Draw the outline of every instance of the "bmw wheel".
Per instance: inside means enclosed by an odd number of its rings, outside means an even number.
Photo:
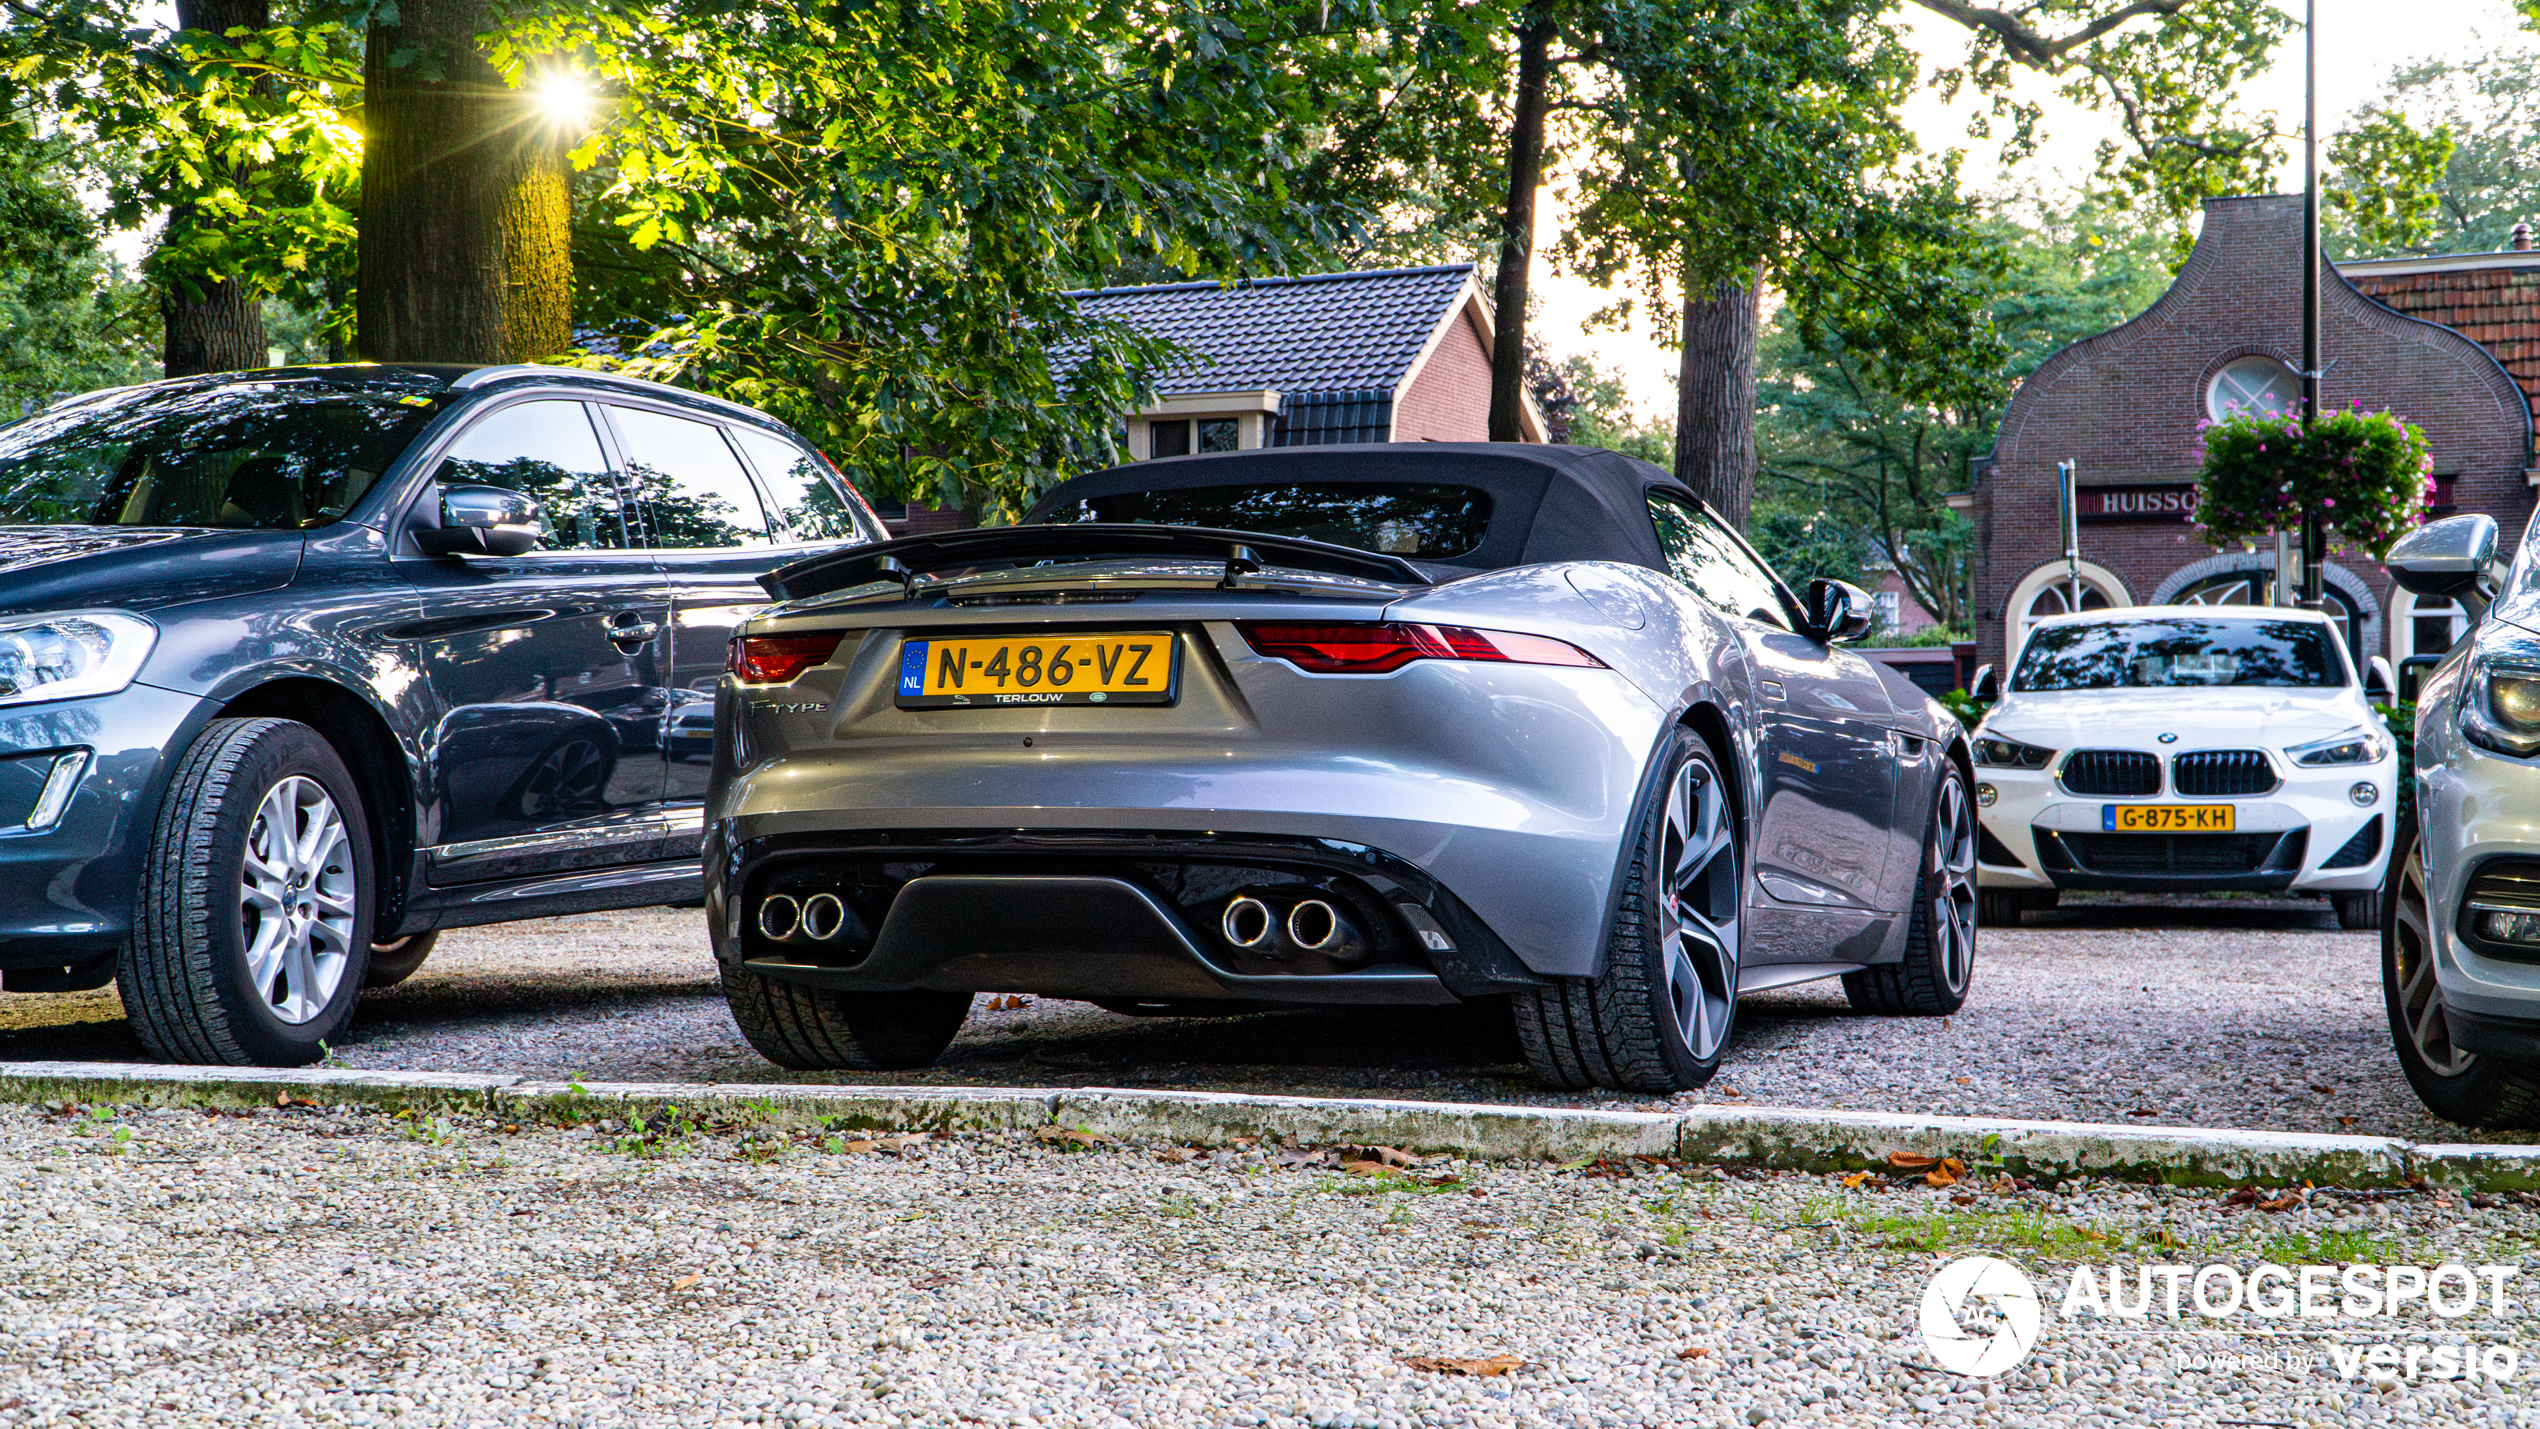
[[[332,746],[304,724],[269,718],[215,720],[184,754],[160,811],[137,893],[133,935],[117,980],[134,1031],[153,1051],[171,1060],[207,1064],[290,1066],[316,1062],[349,1022],[365,977],[370,944],[373,861],[368,826],[356,785]]]
[[[1592,978],[1558,978],[1550,989],[1516,994],[1512,1000],[1517,1029],[1532,1068],[1543,1080],[1568,1089],[1598,1086],[1661,1094],[1700,1087],[1715,1075],[1733,1030],[1743,941],[1744,850],[1741,830],[1725,776],[1708,745],[1693,732],[1679,729],[1667,751],[1663,774],[1637,824],[1638,840],[1628,879],[1607,936],[1603,971]]]
[[[2382,913],[2382,971],[2389,1025],[2401,1069],[2422,1103],[2437,1116],[2464,1126],[2487,1128],[2540,1127],[2540,1066],[2462,1050],[2453,1041],[2432,956],[2434,920],[2420,841],[2413,828],[2403,824]]]
[[[1856,1010],[1869,1013],[1938,1016],[1957,1012],[1969,993],[1976,953],[1978,913],[1975,818],[1964,775],[1954,766],[1945,767],[1924,842],[1904,957],[1897,963],[1869,967],[1842,978],[1848,1000]]]

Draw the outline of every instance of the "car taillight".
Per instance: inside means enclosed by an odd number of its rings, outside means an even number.
[[[732,639],[728,648],[727,670],[740,681],[755,684],[773,684],[789,682],[806,670],[829,660],[843,637],[837,633],[749,636]]]
[[[1379,674],[1394,671],[1415,660],[1432,659],[1604,668],[1603,663],[1578,647],[1544,636],[1435,625],[1389,623],[1381,624],[1313,625],[1246,622],[1237,627],[1256,654],[1290,661],[1302,669],[1317,673]]]

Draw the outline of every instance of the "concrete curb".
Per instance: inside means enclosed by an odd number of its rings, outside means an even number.
[[[1120,1137],[1199,1142],[1290,1137],[1303,1145],[1378,1144],[1487,1160],[1574,1160],[1647,1156],[1817,1173],[1879,1168],[1891,1151],[1944,1156],[2037,1178],[2093,1177],[2199,1185],[2286,1184],[2380,1187],[2416,1182],[2467,1190],[2540,1190],[2540,1145],[2411,1144],[2390,1138],[1911,1115],[1795,1108],[1709,1106],[1646,1112],[1100,1088],[1058,1089],[675,1083],[558,1083],[495,1075],[328,1069],[249,1069],[82,1062],[0,1062],[0,1101],[248,1109],[290,1098],[319,1104],[455,1112],[526,1122],[583,1122],[667,1107],[748,1125],[959,1131],[1014,1130],[1053,1124]]]

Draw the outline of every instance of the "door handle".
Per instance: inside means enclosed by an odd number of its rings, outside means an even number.
[[[613,643],[623,646],[649,644],[661,633],[662,627],[658,622],[639,616],[630,621],[622,617],[608,628],[608,639]]]

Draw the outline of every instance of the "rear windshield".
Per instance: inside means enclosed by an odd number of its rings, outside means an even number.
[[[431,418],[436,400],[419,394],[302,379],[143,389],[48,411],[0,429],[0,524],[158,526],[297,529],[321,526],[342,517]]]
[[[2332,649],[2327,628],[2313,621],[2163,618],[2069,624],[2039,628],[2029,639],[2014,675],[2013,689],[2038,692],[2099,689],[2232,686],[2251,687],[2343,687],[2347,682],[2344,666]]]
[[[1364,550],[1441,561],[1468,554],[1482,543],[1492,507],[1488,494],[1464,486],[1378,483],[1322,484],[1281,483],[1219,486],[1125,493],[1087,498],[1046,518],[1049,522],[1108,522],[1207,527],[1307,539]]]

